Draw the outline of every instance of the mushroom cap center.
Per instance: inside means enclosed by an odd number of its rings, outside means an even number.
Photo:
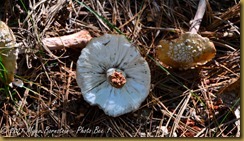
[[[109,70],[108,68],[106,75],[107,73],[107,79],[112,86],[116,88],[121,88],[125,85],[126,81],[126,75],[122,70],[114,68],[110,68]]]

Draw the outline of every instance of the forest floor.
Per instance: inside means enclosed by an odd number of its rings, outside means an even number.
[[[6,23],[13,31],[18,43],[22,43],[25,51],[18,56],[18,67],[15,77],[23,81],[24,87],[14,86],[10,87],[0,83],[0,135],[11,137],[240,137],[240,81],[240,0],[208,0],[207,9],[201,24],[199,34],[210,39],[215,45],[217,51],[215,57],[207,63],[194,69],[182,70],[166,68],[160,65],[155,53],[159,40],[164,39],[170,40],[178,37],[183,33],[189,30],[190,22],[194,17],[198,4],[198,0],[144,0],[140,1],[128,0],[79,0],[32,0],[3,0],[0,9],[0,19]],[[94,37],[98,37],[106,33],[117,34],[122,33],[138,47],[142,56],[147,60],[151,71],[151,87],[149,95],[137,111],[117,117],[107,116],[98,106],[90,106],[83,98],[76,81],[76,63],[82,48],[67,48],[51,51],[42,47],[41,39],[49,37],[57,37],[74,33],[85,29]],[[93,14],[95,13],[101,16],[99,17]]]

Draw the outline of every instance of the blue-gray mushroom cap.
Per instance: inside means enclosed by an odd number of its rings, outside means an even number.
[[[144,58],[140,54],[136,47],[131,44],[123,35],[116,35],[106,34],[100,37],[92,39],[88,44],[82,51],[77,63],[76,77],[78,85],[85,100],[92,105],[98,105],[107,115],[115,117],[137,110],[149,94],[151,77],[149,68],[148,64]],[[108,78],[112,70],[122,72],[127,82],[120,88],[115,87],[110,83]]]

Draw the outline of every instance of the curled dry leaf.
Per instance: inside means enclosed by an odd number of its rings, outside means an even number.
[[[2,63],[4,66],[5,70],[0,70],[3,71],[4,76],[0,79],[3,83],[8,84],[14,81],[14,75],[17,68],[17,64],[16,61],[18,56],[18,52],[19,52],[17,48],[15,48],[16,43],[16,39],[12,31],[4,22],[0,21],[0,56]],[[2,80],[3,79],[5,80]]]

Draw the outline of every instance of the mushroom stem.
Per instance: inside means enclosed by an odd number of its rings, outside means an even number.
[[[89,32],[85,30],[84,30],[79,31],[79,32],[68,35],[58,37],[54,37],[46,38],[42,39],[43,44],[49,48],[50,50],[54,50],[66,48],[84,48],[87,44],[92,38]]]
[[[84,48],[87,44],[92,38],[90,34],[87,30],[81,30],[81,31],[68,35],[61,36],[57,37],[53,37],[43,38],[42,41],[43,45],[47,47],[50,50],[58,50],[66,48]],[[20,47],[25,45],[22,43],[16,43],[15,46],[17,48],[19,48],[19,54],[25,53],[25,48],[20,48]]]
[[[197,11],[194,18],[190,23],[191,25],[189,31],[189,32],[193,34],[197,34],[198,31],[200,27],[201,22],[203,18],[206,8],[206,0],[200,0],[198,6]]]
[[[109,82],[113,87],[118,88],[122,88],[126,82],[126,77],[125,73],[121,70],[119,69],[111,68],[107,70],[107,78]]]

